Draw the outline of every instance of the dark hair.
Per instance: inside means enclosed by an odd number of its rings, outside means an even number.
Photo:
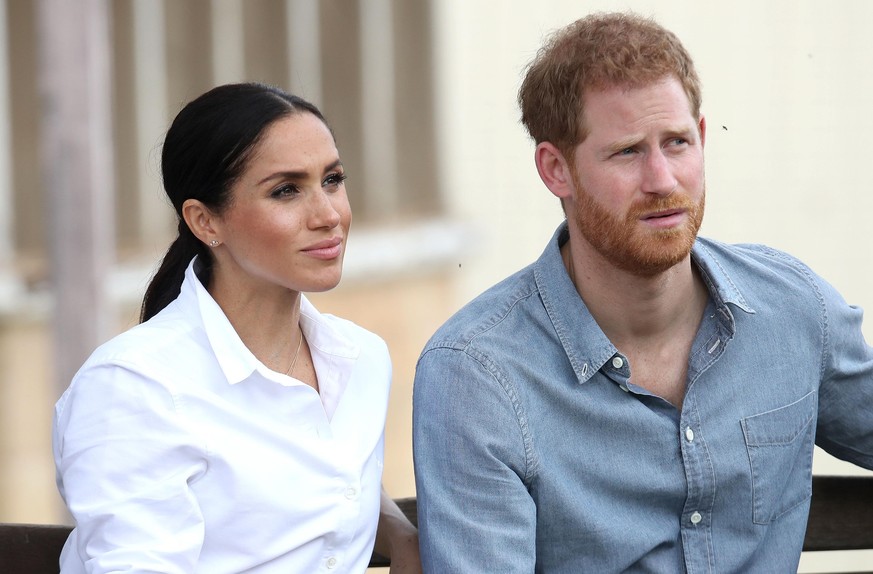
[[[327,125],[322,113],[313,104],[275,87],[256,83],[239,83],[215,87],[189,103],[178,113],[166,134],[161,157],[164,189],[177,214],[179,235],[170,246],[145,292],[141,307],[140,320],[147,321],[177,297],[180,292],[185,270],[194,256],[199,256],[201,263],[200,278],[207,287],[211,278],[212,256],[209,248],[193,234],[182,216],[183,205],[187,199],[197,199],[214,212],[220,214],[230,203],[232,185],[242,174],[253,151],[269,127],[278,120],[297,113],[311,113]]]
[[[522,122],[536,143],[550,141],[568,158],[573,149],[587,137],[587,128],[583,122],[584,103],[583,95],[586,90],[619,87],[638,88],[671,76],[679,80],[688,98],[693,116],[698,119],[702,100],[700,82],[691,57],[676,36],[653,20],[630,13],[594,13],[554,32],[529,65],[518,95]]]

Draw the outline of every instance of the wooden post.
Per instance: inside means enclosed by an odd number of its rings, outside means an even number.
[[[42,179],[46,192],[52,282],[54,298],[53,327],[57,391],[65,388],[76,371],[92,350],[110,334],[110,306],[107,297],[107,274],[114,253],[113,162],[111,128],[111,107],[109,8],[107,0],[38,0],[39,81],[43,121],[41,137],[43,148]]]
[[[7,7],[7,0],[0,0],[0,312],[9,312],[14,310],[14,305],[24,290],[23,284],[13,269],[14,254],[13,195],[11,156],[11,115],[9,87],[11,82],[9,71],[9,43]]]

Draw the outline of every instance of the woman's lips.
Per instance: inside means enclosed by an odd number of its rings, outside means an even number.
[[[330,239],[322,241],[307,247],[301,251],[306,254],[317,259],[328,260],[336,258],[342,253],[342,237],[335,237]]]

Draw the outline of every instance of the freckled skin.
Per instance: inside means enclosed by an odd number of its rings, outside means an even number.
[[[278,121],[270,127],[242,176],[232,188],[232,203],[218,221],[223,249],[216,250],[215,289],[223,289],[223,283],[245,290],[279,289],[300,292],[321,292],[335,287],[340,280],[346,240],[352,217],[344,182],[344,173],[332,135],[326,126],[312,114],[299,113]],[[338,255],[334,257],[315,256],[311,248],[327,241],[338,241]]]

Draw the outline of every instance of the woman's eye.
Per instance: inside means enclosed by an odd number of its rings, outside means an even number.
[[[328,176],[323,182],[323,186],[328,187],[339,187],[348,177],[343,173],[335,173]]]
[[[296,186],[289,184],[284,184],[274,189],[271,193],[271,197],[279,198],[280,197],[286,197],[294,195],[299,192]]]

